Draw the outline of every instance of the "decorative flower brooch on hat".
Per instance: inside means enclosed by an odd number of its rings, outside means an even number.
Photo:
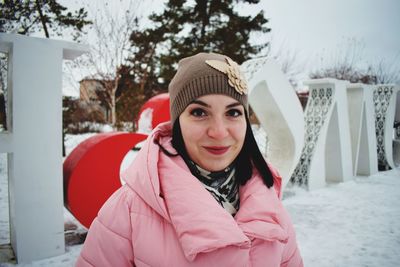
[[[228,79],[228,84],[234,88],[239,94],[247,94],[248,90],[246,81],[240,70],[239,65],[228,57],[225,57],[226,62],[221,61],[217,60],[205,60],[206,64],[223,73],[227,75]]]

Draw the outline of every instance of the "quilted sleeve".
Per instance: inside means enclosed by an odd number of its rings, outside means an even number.
[[[287,223],[288,238],[288,242],[285,244],[282,257],[281,267],[302,267],[304,266],[303,262],[297,242],[295,230],[288,213],[285,209],[284,211]]]
[[[130,217],[130,206],[132,202],[133,195],[129,191],[128,187],[122,187],[109,198],[100,210],[97,217],[94,220],[91,225],[80,255],[77,260],[76,267],[86,266],[134,266],[134,261],[131,234],[132,233]]]

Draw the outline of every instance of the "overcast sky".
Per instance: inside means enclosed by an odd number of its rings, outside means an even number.
[[[297,60],[308,70],[320,67],[334,60],[352,44],[359,47],[357,55],[361,58],[359,63],[364,67],[370,64],[376,64],[382,60],[389,64],[395,64],[400,72],[400,0],[261,0],[258,5],[245,5],[239,9],[246,12],[255,14],[262,8],[265,12],[265,16],[270,19],[268,25],[271,29],[269,36],[273,50],[285,50],[297,53]],[[162,4],[156,8],[161,9]]]
[[[365,60],[369,63],[373,63],[382,59],[393,62],[394,58],[397,57],[398,66],[400,66],[400,0],[261,0],[260,6],[265,10],[266,17],[270,18],[269,27],[271,28],[272,44],[297,50],[302,58],[316,60],[322,57],[330,57],[341,49],[349,39],[354,39],[360,43]]]

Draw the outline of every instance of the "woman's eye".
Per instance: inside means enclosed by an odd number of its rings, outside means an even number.
[[[202,117],[206,115],[206,113],[203,109],[199,108],[194,108],[196,109],[191,110],[190,114],[195,117]]]
[[[231,109],[227,111],[227,115],[231,117],[238,117],[242,115],[243,114],[240,110],[236,109]]]

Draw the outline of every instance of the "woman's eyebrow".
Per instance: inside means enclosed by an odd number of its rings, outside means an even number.
[[[194,100],[189,104],[197,104],[205,107],[209,107],[211,106],[206,103],[200,100]]]
[[[194,100],[189,104],[196,104],[206,107],[211,107],[210,105],[200,100]],[[227,109],[238,106],[242,105],[241,104],[240,102],[234,102],[234,103],[227,105],[226,108]]]
[[[230,108],[238,106],[242,105],[241,104],[240,102],[236,102],[228,105],[227,106],[226,108]]]

